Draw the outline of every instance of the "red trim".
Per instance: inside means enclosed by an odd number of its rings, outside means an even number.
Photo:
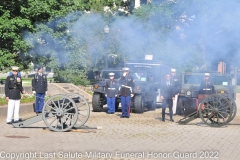
[[[130,117],[130,109],[131,103],[131,99],[130,97],[130,102],[128,108],[128,114]]]
[[[196,112],[198,109],[198,99],[196,97]]]

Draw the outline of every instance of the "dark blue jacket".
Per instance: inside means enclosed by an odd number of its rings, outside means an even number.
[[[213,94],[215,92],[215,88],[213,83],[210,81],[203,80],[200,85],[199,90],[199,94]]]
[[[163,96],[165,100],[168,99],[173,99],[171,98],[175,97],[174,89],[175,87],[172,81],[170,79],[170,85],[167,85],[167,81],[165,80],[163,80],[163,83],[161,85],[161,96]]]
[[[133,77],[128,75],[127,76],[123,77],[125,76],[120,77],[119,84],[120,89],[119,94],[123,96],[131,96],[132,93],[133,95],[134,84]]]
[[[8,76],[6,80],[5,87],[5,94],[7,98],[8,96],[10,100],[11,99],[17,100],[21,99],[21,95],[20,92],[22,93],[24,89],[23,89],[22,85],[22,81],[21,77],[17,76],[16,77],[12,75],[10,76]]]
[[[38,73],[37,73],[32,80],[32,91],[36,91],[36,93],[45,93],[47,90],[47,86],[48,88],[47,83],[47,76],[44,74],[42,74],[42,76]]]
[[[107,94],[107,97],[115,97],[116,94],[117,96],[118,90],[118,85],[116,80],[115,79],[111,80],[110,79],[106,81],[105,88],[105,94]]]

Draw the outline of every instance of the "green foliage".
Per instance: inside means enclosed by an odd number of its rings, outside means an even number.
[[[21,103],[34,103],[36,99],[34,94],[30,93],[25,93],[27,94],[22,94],[21,97]],[[5,105],[9,104],[8,103],[8,101],[6,99],[5,94],[0,94],[0,106]],[[45,100],[46,100],[51,97],[47,96],[49,95],[45,96]]]
[[[187,70],[192,70],[203,67],[206,54],[207,44],[203,44],[202,35],[194,37],[196,43],[189,43],[191,41],[184,38],[189,30],[197,26],[196,21],[187,21],[186,17],[193,14],[200,19],[208,16],[204,11],[210,11],[209,6],[205,5],[208,1],[204,0],[200,1],[190,0],[159,1],[159,4],[149,3],[131,11],[131,0],[124,1],[122,0],[27,0],[23,1],[9,0],[0,2],[0,70],[7,70],[10,66],[15,65],[20,66],[21,70],[28,71],[30,67],[29,63],[32,62],[35,64],[53,68],[55,72],[55,77],[57,81],[85,85],[89,83],[86,79],[86,73],[90,70],[95,70],[103,68],[107,59],[109,67],[120,67],[124,65],[124,62],[134,54],[134,58],[143,58],[145,54],[149,54],[153,54],[154,58],[182,71]],[[103,28],[107,23],[110,28],[110,32],[105,35]],[[129,11],[132,15],[118,12],[119,8]],[[210,16],[217,20],[219,14],[212,12]],[[234,53],[238,50],[237,42],[232,48]],[[210,24],[216,28],[219,24]],[[191,11],[192,5],[197,10]],[[150,49],[155,49],[152,53]],[[107,12],[104,9],[109,8]],[[112,55],[117,55],[117,57],[111,56]],[[208,22],[212,19],[206,21]]]

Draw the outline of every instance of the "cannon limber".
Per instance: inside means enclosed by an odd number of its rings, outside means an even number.
[[[212,127],[220,127],[225,125],[232,121],[236,115],[237,111],[237,107],[235,102],[232,98],[217,94],[212,94],[214,95],[204,95],[206,96],[199,95],[198,100],[199,102],[197,106],[197,110],[194,112],[186,116],[178,121],[178,124],[182,124],[183,125],[188,123],[192,121],[197,118],[201,118],[202,122]]]
[[[41,114],[37,114],[36,116],[32,117],[20,122],[11,124],[16,128],[25,127],[43,120],[46,125],[50,130],[59,132],[68,131],[73,128],[78,128],[84,125],[87,121],[89,117],[90,113],[90,108],[88,103],[86,99],[82,96],[78,94],[72,93],[70,93],[65,95],[61,94],[55,95],[49,98],[44,104]]]

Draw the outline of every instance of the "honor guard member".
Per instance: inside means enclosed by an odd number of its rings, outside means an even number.
[[[115,112],[115,104],[117,93],[117,82],[114,78],[115,73],[111,73],[113,72],[109,73],[109,77],[110,79],[106,81],[105,88],[105,93],[107,97],[108,112],[106,113],[110,114],[114,114]]]
[[[36,95],[35,110],[36,113],[42,113],[42,107],[43,109],[45,95],[47,94],[47,79],[46,75],[41,72],[43,72],[43,68],[42,67],[38,67],[38,73],[36,74],[35,75],[33,79],[32,80],[32,90],[35,95]]]
[[[18,74],[18,71],[19,67],[13,66],[12,69],[12,73],[7,77],[5,85],[5,93],[6,99],[8,102],[8,106],[7,117],[6,122],[7,120],[7,124],[11,124],[12,122],[12,118],[14,112],[14,122],[17,122],[21,120],[19,117],[19,113],[21,94],[20,95],[20,91],[23,95],[25,92],[22,86],[22,80],[20,76],[20,74]]]
[[[170,74],[166,74],[166,80],[163,80],[163,83],[161,85],[161,91],[162,97],[161,95],[162,103],[162,121],[165,122],[165,112],[167,105],[169,108],[170,121],[174,122],[173,117],[172,119],[173,113],[172,109],[173,103],[174,98],[175,100],[174,88],[173,83],[172,83]]]
[[[130,107],[131,97],[133,97],[133,93],[134,83],[133,77],[129,75],[129,68],[125,68],[127,67],[123,68],[124,71],[123,76],[120,77],[119,84],[120,85],[119,90],[120,88],[119,93],[121,97],[122,114],[121,118],[129,118],[130,114]]]
[[[209,73],[205,73],[205,79],[201,82],[199,90],[199,94],[213,94],[215,89],[214,88],[214,84],[209,80],[210,74]]]

